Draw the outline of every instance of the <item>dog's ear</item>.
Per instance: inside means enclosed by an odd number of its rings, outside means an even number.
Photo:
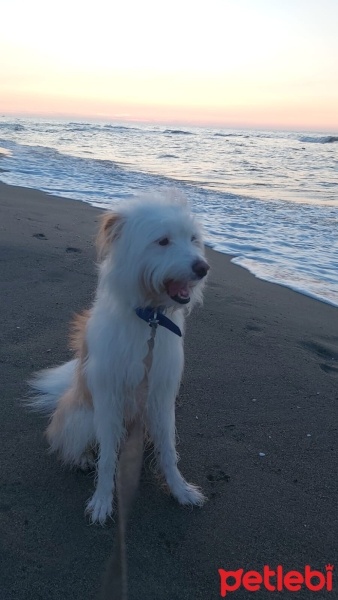
[[[97,238],[96,243],[98,258],[100,261],[105,258],[114,240],[118,238],[120,234],[122,226],[122,218],[119,214],[115,213],[106,213],[101,219],[101,223],[99,231]]]

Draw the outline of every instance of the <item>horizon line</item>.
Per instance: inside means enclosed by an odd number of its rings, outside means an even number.
[[[187,127],[219,129],[234,129],[291,132],[338,133],[338,126],[324,126],[317,124],[311,125],[307,123],[297,125],[272,123],[264,123],[258,122],[254,124],[249,122],[241,121],[234,122],[215,120],[215,121],[199,119],[170,118],[151,118],[118,113],[109,115],[105,113],[101,114],[94,114],[88,113],[80,114],[73,112],[59,111],[61,112],[49,111],[38,111],[10,110],[0,110],[0,118],[14,117],[15,118],[32,118],[43,119],[50,118],[56,120],[65,120],[72,119],[81,122],[85,119],[89,121],[98,122],[112,122],[156,125],[171,126],[176,125]]]

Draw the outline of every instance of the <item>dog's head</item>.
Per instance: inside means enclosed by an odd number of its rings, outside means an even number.
[[[107,284],[111,286],[112,293],[125,302],[134,306],[162,306],[179,308],[183,305],[191,305],[201,300],[203,286],[209,267],[205,259],[201,229],[189,211],[185,202],[164,198],[147,199],[143,198],[136,202],[123,204],[113,213],[107,213],[103,218],[98,238],[98,249],[101,262],[101,281],[104,277]]]

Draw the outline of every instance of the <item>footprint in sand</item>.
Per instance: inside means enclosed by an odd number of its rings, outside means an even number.
[[[319,365],[322,370],[327,373],[328,373],[333,376],[338,377],[338,366],[323,363]]]
[[[230,476],[225,473],[220,467],[219,465],[214,465],[210,470],[210,471],[206,477],[209,482],[212,483],[216,483],[221,481],[225,481],[225,482],[229,481],[230,477]]]
[[[326,373],[330,374],[331,376],[338,377],[338,337],[332,337],[334,338],[326,339],[323,341],[301,341],[300,344],[302,347],[314,354],[320,359],[326,361],[319,364],[320,368]]]
[[[66,250],[67,253],[80,253],[82,252],[81,249],[74,247],[67,247]]]

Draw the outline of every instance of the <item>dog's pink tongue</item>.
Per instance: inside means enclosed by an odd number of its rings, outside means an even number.
[[[186,283],[181,282],[177,281],[172,281],[168,283],[167,289],[169,296],[173,297],[177,295],[178,295],[182,297],[189,297],[189,291],[188,284]]]

